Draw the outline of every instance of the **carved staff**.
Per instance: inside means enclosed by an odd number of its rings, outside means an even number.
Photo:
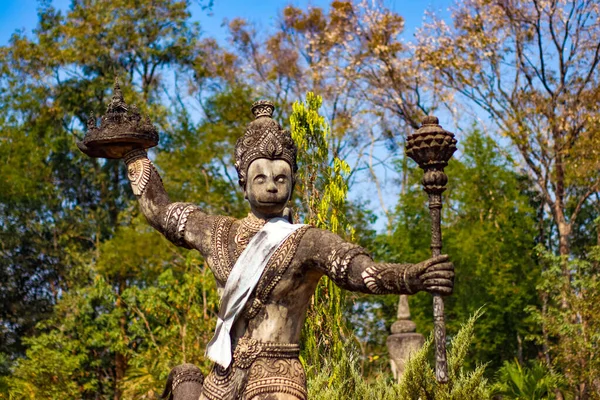
[[[407,137],[406,154],[415,161],[424,171],[424,176],[422,182],[424,191],[428,194],[432,237],[430,246],[433,257],[441,255],[442,244],[441,225],[442,193],[446,188],[447,176],[443,171],[456,149],[456,140],[453,134],[444,130],[439,124],[438,117],[428,116],[423,119],[422,126],[415,132]],[[436,378],[439,383],[447,383],[448,379],[446,352],[446,337],[444,315],[444,304],[442,296],[438,294],[433,294],[434,330],[436,353]]]

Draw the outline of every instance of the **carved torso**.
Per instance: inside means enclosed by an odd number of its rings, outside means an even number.
[[[262,228],[265,222],[250,215],[242,220],[221,216],[215,217],[211,229],[211,250],[207,261],[213,271],[219,287],[224,287],[230,272],[241,253],[245,250],[253,236]],[[245,307],[244,317],[249,320],[253,319],[268,302],[271,294],[282,279],[295,257],[299,246],[305,233],[311,227],[305,226],[290,235],[273,254],[252,296]],[[278,298],[284,295],[284,287],[278,289]],[[303,264],[301,260],[296,260],[295,266],[299,266]],[[297,272],[291,271],[290,275],[297,275]]]
[[[270,259],[255,289],[244,310],[243,319],[240,323],[245,327],[245,333],[236,345],[232,364],[227,370],[216,365],[205,381],[202,399],[250,399],[262,394],[271,393],[286,393],[300,399],[306,399],[306,385],[304,372],[298,359],[299,351],[297,327],[291,327],[287,325],[290,316],[295,315],[294,320],[303,319],[305,308],[302,301],[290,303],[290,298],[294,296],[293,277],[299,274],[293,269],[299,267],[304,263],[294,259],[303,236],[311,227],[305,226],[292,233],[278,248]],[[207,260],[214,273],[219,286],[223,287],[237,259],[247,246],[252,238],[263,227],[264,223],[251,215],[241,221],[228,217],[215,217],[211,227],[211,243],[210,254]],[[289,307],[282,306],[281,302],[289,303]]]

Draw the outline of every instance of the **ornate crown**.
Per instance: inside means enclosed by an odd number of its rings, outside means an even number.
[[[240,186],[245,187],[247,180],[247,173],[249,165],[255,160],[260,158],[275,159],[281,159],[287,162],[291,167],[294,176],[298,169],[296,161],[297,149],[289,131],[284,130],[272,117],[274,110],[274,105],[268,101],[262,100],[255,102],[252,106],[252,112],[256,119],[249,123],[243,136],[238,139],[235,149],[235,166],[238,174]]]

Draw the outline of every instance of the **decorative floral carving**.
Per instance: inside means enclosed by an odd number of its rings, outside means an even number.
[[[186,382],[197,382],[202,385],[204,381],[204,377],[201,371],[196,367],[191,364],[186,364],[186,366],[191,366],[177,372],[174,377],[172,387],[173,392],[181,383]]]
[[[216,364],[205,380],[202,392],[202,396],[209,400],[223,400],[227,399],[236,400],[240,399],[242,394],[239,390],[243,390],[244,382],[247,376],[247,371],[230,366],[229,368],[225,369]]]
[[[301,400],[307,400],[306,381],[304,371],[300,362],[297,358],[261,358],[256,360],[251,367],[245,392],[245,398],[251,399],[257,396],[272,393],[285,394],[289,394],[294,396]]]
[[[195,205],[190,203],[182,203],[176,202],[169,205],[165,214],[165,221],[164,219],[165,229],[164,233],[167,238],[175,244],[180,246],[190,248],[186,244],[183,239],[189,215],[199,208]]]
[[[330,268],[330,278],[336,283],[342,285],[347,282],[348,275],[348,271],[350,264],[354,258],[360,255],[364,255],[369,256],[365,249],[355,244],[345,242],[333,249],[328,257],[328,261]]]
[[[131,152],[125,156],[125,160],[128,170],[128,178],[130,181],[133,193],[137,196],[141,196],[144,192],[149,181],[152,173],[154,171],[154,167],[151,161],[147,158],[145,150],[139,149]]]
[[[402,279],[399,279],[399,272],[400,264],[389,264],[383,263],[381,264],[376,264],[367,268],[362,272],[361,276],[365,284],[371,293],[377,294],[392,293],[397,293],[401,291]]]
[[[265,221],[250,214],[241,221],[237,229],[234,239],[236,246],[232,255],[229,250],[229,238],[234,219],[229,217],[216,217],[213,223],[211,233],[212,238],[210,263],[217,280],[224,284],[230,273],[234,263],[246,247],[251,239],[264,225]],[[304,235],[310,227],[305,226],[292,233],[275,252],[269,261],[252,297],[248,301],[245,308],[245,317],[250,319],[257,315],[267,301],[274,287],[278,283],[289,266]]]
[[[230,217],[221,216],[217,216],[213,223],[211,231],[211,266],[216,279],[224,285],[233,266],[233,264],[229,254],[229,238],[231,227],[235,219]]]
[[[269,261],[250,300],[247,303],[244,313],[246,318],[250,319],[255,317],[262,308],[268,301],[269,297],[275,286],[279,283],[295,255],[298,247],[303,236],[310,227],[307,225],[297,230],[286,239],[275,252]]]
[[[252,338],[241,337],[234,352],[234,363],[226,369],[219,367],[217,363],[204,382],[203,395],[209,400],[240,399],[251,399],[255,396],[266,393],[281,393],[292,394],[302,400],[307,399],[306,389],[306,381],[303,368],[298,358],[300,349],[299,344],[267,342],[262,342]]]
[[[241,220],[241,223],[236,233],[234,240],[236,244],[235,255],[236,260],[249,243],[250,239],[265,225],[266,221],[262,219],[258,218],[251,213],[249,213],[247,217]]]
[[[140,113],[135,105],[130,107],[125,102],[117,78],[115,82],[113,96],[104,116],[96,119],[92,113],[87,121],[87,131],[83,140],[77,143],[78,147],[86,154],[92,157],[115,159],[123,158],[130,149],[150,148],[158,145],[158,130],[151,122],[148,116],[144,118]]]
[[[258,340],[251,338],[243,337],[239,339],[239,340],[233,355],[233,359],[236,366],[240,368],[245,369],[249,368],[252,363],[261,352],[262,350],[261,344]]]

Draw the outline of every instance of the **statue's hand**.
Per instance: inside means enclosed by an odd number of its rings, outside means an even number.
[[[405,283],[410,293],[414,293],[418,291],[426,291],[432,293],[443,295],[448,295],[452,294],[454,282],[454,266],[447,255],[443,255],[434,257],[420,263],[409,266],[405,273]]]

